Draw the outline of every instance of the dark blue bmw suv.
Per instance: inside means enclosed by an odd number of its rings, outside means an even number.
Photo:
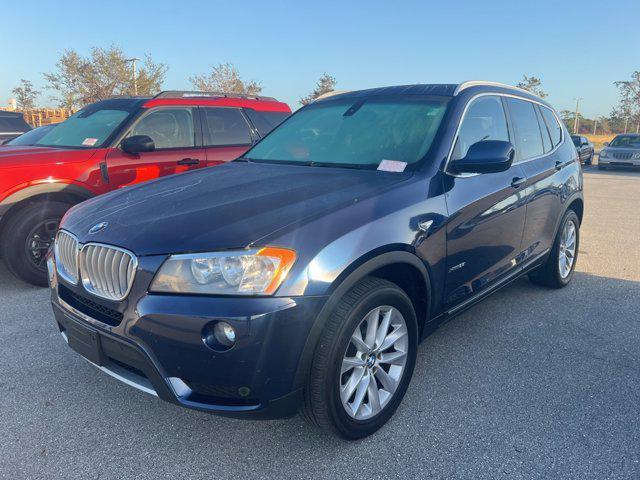
[[[583,215],[583,182],[580,164],[570,136],[549,104],[523,90],[490,82],[467,82],[460,84],[400,86],[336,94],[303,107],[241,157],[230,164],[161,179],[101,196],[76,206],[64,218],[48,260],[53,309],[58,326],[68,345],[104,372],[139,389],[175,404],[203,411],[246,418],[275,418],[300,412],[312,423],[344,438],[360,438],[377,430],[391,417],[401,401],[413,374],[418,342],[438,323],[455,315],[521,275],[554,289],[571,282],[578,252],[580,223]]]

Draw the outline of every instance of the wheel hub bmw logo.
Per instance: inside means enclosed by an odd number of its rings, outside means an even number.
[[[106,222],[103,222],[99,223],[90,228],[88,232],[90,234],[95,234],[105,229],[108,225],[108,223]]]

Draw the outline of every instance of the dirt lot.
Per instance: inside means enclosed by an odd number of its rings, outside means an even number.
[[[577,479],[640,479],[640,173],[586,171],[586,210],[576,277],[567,289],[552,291],[537,287],[522,279],[437,330],[420,347],[415,375],[404,402],[391,422],[377,434],[360,442],[348,443],[325,437],[298,419],[256,423],[225,419],[180,409],[137,391],[102,374],[69,349],[58,335],[48,303],[48,292],[21,284],[0,267],[0,465],[0,479],[240,478],[362,478]]]

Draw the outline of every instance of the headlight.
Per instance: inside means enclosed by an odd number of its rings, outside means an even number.
[[[606,150],[602,150],[599,154],[600,159],[601,158],[606,158],[607,156],[607,154]]]
[[[640,159],[640,152],[636,152],[638,153],[634,153],[633,158],[636,159]]]
[[[261,249],[178,255],[174,255],[165,261],[152,282],[150,290],[154,292],[207,294],[216,295],[269,295],[274,293],[287,275],[296,258],[296,254],[293,250],[271,247]]]

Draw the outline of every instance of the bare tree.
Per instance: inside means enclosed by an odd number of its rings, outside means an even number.
[[[200,91],[232,93],[251,95],[257,95],[261,93],[262,89],[261,84],[253,80],[247,81],[242,79],[236,66],[230,63],[223,63],[216,66],[211,66],[211,72],[207,74],[198,75],[188,78],[194,88]]]
[[[523,75],[523,80],[519,82],[516,86],[523,89],[528,91],[537,96],[541,98],[546,98],[547,94],[542,88],[542,82],[538,77],[532,76]]]
[[[306,105],[312,102],[317,98],[325,94],[335,90],[336,82],[337,84],[335,77],[325,72],[319,79],[314,90],[307,96],[300,99],[300,102],[302,105]]]
[[[625,126],[625,134],[629,129],[634,129],[636,133],[640,132],[640,71],[636,71],[631,74],[631,79],[627,81],[620,81],[614,82],[615,86],[619,88],[620,96],[618,106],[613,109],[611,116],[623,119]]]
[[[91,53],[88,57],[83,57],[74,50],[66,50],[58,61],[54,72],[43,74],[49,87],[57,92],[57,100],[61,107],[70,108],[77,108],[96,101],[105,99],[115,95],[133,95],[135,90],[134,84],[137,83],[137,90],[139,95],[152,95],[160,91],[168,67],[161,63],[155,63],[150,56],[146,54],[142,68],[138,67],[135,83],[132,67],[122,49],[116,46],[112,46],[107,49],[99,48],[92,48]]]
[[[34,108],[36,99],[40,92],[34,89],[31,81],[23,79],[20,80],[20,85],[14,88],[12,92],[16,99],[18,109],[23,110],[28,110]]]

